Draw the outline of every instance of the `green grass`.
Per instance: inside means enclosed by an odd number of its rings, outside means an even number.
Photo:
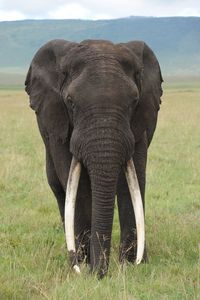
[[[28,100],[23,91],[7,90],[0,91],[0,198],[0,299],[7,300],[20,299],[124,299],[200,299],[200,279],[199,258],[200,236],[200,206],[199,202],[200,190],[199,180],[200,176],[200,87],[188,89],[185,85],[181,87],[167,86],[159,116],[158,126],[153,143],[150,148],[148,163],[146,200],[146,228],[149,263],[141,266],[128,265],[121,269],[118,260],[118,252],[119,230],[117,212],[115,214],[112,245],[111,261],[108,276],[100,281],[89,273],[85,266],[80,277],[70,272],[68,265],[65,242],[56,202],[47,184],[44,163],[44,147],[38,131],[34,114],[28,106]]]

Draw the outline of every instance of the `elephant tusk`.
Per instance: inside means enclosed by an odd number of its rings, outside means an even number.
[[[76,198],[78,187],[81,171],[81,165],[73,156],[70,168],[66,191],[65,208],[65,232],[67,247],[68,250],[72,259],[73,267],[76,273],[80,273],[80,269],[77,263],[76,258],[75,238],[74,229],[74,224],[75,208]]]
[[[145,237],[145,231],[144,216],[144,212],[142,200],[139,186],[136,172],[134,164],[132,159],[130,159],[127,163],[127,168],[125,171],[125,173],[130,193],[133,206],[135,215],[136,222],[137,236],[137,254],[135,264],[140,264],[142,260],[144,251]]]

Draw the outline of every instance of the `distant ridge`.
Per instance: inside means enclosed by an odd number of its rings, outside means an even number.
[[[89,20],[32,20],[5,22],[0,22],[0,72],[3,73],[24,73],[28,67],[34,54],[41,45],[50,40],[56,38],[61,38],[73,41],[80,41],[86,39],[107,39],[117,43],[132,40],[144,40],[155,52],[160,62],[164,75],[200,76],[200,17],[147,17],[129,16],[131,17],[118,19],[93,21]]]

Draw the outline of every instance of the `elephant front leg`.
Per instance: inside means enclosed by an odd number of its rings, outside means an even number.
[[[119,215],[121,233],[120,244],[120,253],[119,258],[122,263],[126,260],[130,262],[134,262],[136,258],[137,248],[137,239],[135,217],[134,212],[129,191],[127,182],[125,176],[123,172],[121,172],[118,183],[117,196]],[[144,207],[145,185],[146,162],[147,160],[147,145],[146,132],[137,144],[136,142],[135,149],[133,158],[136,171],[140,188],[142,198]],[[147,261],[147,252],[145,246],[143,261]]]
[[[124,172],[121,172],[119,179],[117,193],[117,197],[119,216],[120,226],[121,232],[119,254],[119,259],[122,264],[125,260],[126,260],[130,262],[134,262],[136,258],[137,245],[136,228],[135,217],[133,209],[130,195]]]
[[[75,212],[75,234],[76,246],[78,258],[79,263],[83,262],[90,263],[90,248],[91,226],[91,203],[92,205],[91,194],[90,181],[87,172],[83,166],[79,185],[78,192],[77,196]]]
[[[60,182],[56,173],[54,165],[50,154],[48,150],[46,150],[46,170],[48,182],[57,200],[58,206],[60,212],[61,220],[64,228],[64,215],[65,197],[65,192]]]

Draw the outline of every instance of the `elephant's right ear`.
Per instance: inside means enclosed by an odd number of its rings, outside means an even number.
[[[43,126],[47,136],[57,139],[66,140],[69,129],[69,121],[68,114],[60,95],[61,88],[66,76],[63,72],[62,65],[69,53],[76,44],[61,40],[52,40],[39,49],[35,55],[30,66],[25,82],[25,90],[29,96],[30,100],[30,107],[35,111]]]

